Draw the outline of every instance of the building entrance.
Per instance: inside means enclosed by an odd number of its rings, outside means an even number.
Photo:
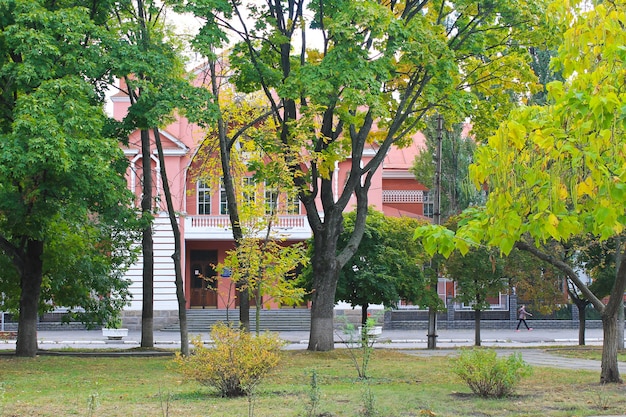
[[[215,268],[217,264],[217,250],[190,250],[191,279],[191,286],[190,303],[192,308],[217,308],[217,291],[218,277]]]

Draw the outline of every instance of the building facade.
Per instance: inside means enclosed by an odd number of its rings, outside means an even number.
[[[218,277],[214,265],[223,261],[227,251],[234,248],[232,230],[226,208],[225,194],[221,187],[210,187],[195,176],[193,168],[205,156],[199,150],[206,133],[198,126],[190,123],[183,117],[177,117],[171,124],[159,130],[164,154],[165,168],[180,229],[183,249],[181,254],[187,307],[191,309],[213,309],[236,308],[238,303],[234,294],[234,285],[227,273]],[[154,140],[154,132],[149,132],[151,140],[150,155],[142,155],[140,131],[130,134],[128,145],[123,149],[129,160],[127,178],[129,187],[137,196],[137,207],[142,193],[143,157],[150,158],[154,203],[154,306],[155,328],[160,328],[178,318],[173,260],[174,240],[163,193],[163,178]],[[403,149],[393,148],[389,151],[382,166],[377,172],[370,189],[369,204],[389,216],[432,217],[433,205],[428,188],[416,181],[409,170],[415,157],[425,145],[424,135],[417,134],[409,147]],[[273,209],[279,214],[274,228],[289,242],[298,242],[311,238],[311,230],[301,204],[297,200],[286,195],[272,195],[273,190],[264,190],[262,184],[256,197],[275,201]],[[140,327],[142,300],[142,256],[126,273],[131,282],[132,300],[124,312],[125,326]],[[114,118],[121,120],[127,113],[131,101],[126,94],[120,93],[111,97]],[[349,170],[350,160],[336,163],[333,177],[337,196]],[[446,299],[446,283],[440,291],[442,299]]]

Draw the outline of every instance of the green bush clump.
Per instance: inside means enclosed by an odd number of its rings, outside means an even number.
[[[508,396],[512,394],[515,387],[524,376],[529,376],[532,372],[532,368],[522,360],[521,354],[517,353],[511,355],[505,358],[498,358],[494,349],[472,349],[463,351],[458,359],[453,366],[454,373],[467,383],[473,393],[481,397],[490,398],[500,398]]]
[[[280,357],[280,350],[284,343],[276,334],[266,333],[255,336],[244,330],[230,327],[221,322],[213,326],[211,333],[211,338],[214,343],[214,347],[208,347],[198,338],[191,340],[194,348],[192,353],[188,356],[176,355],[174,361],[181,373],[187,377],[194,379],[204,385],[216,388],[223,397],[250,396],[259,382],[278,364]]]

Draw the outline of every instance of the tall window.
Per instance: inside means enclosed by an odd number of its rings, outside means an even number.
[[[249,204],[254,205],[256,202],[256,184],[252,177],[244,177],[242,181],[242,200],[244,204]]]
[[[227,215],[228,213],[228,207],[227,203],[226,192],[223,184],[221,181],[220,186],[220,214],[223,215]]]
[[[211,191],[207,184],[202,181],[197,181],[197,213],[200,214],[207,215],[211,213]]]
[[[286,210],[288,215],[297,215],[301,214],[300,211],[300,202],[297,194],[295,195],[287,195]]]
[[[265,187],[265,211],[267,215],[273,215],[277,213],[278,199],[278,192],[276,189]]]
[[[434,216],[434,193],[432,193],[428,191],[424,191],[423,194],[424,216],[431,218],[435,217]]]

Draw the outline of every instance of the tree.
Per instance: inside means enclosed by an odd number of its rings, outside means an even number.
[[[481,311],[490,308],[489,297],[497,297],[499,293],[506,289],[506,281],[503,275],[504,263],[497,252],[483,248],[473,249],[464,255],[457,252],[452,254],[445,264],[446,275],[457,283],[457,300],[470,305],[474,311],[475,317],[475,346],[481,346],[481,338],[480,334],[481,324]]]
[[[517,249],[513,249],[506,258],[504,264],[504,276],[509,280],[509,286],[514,288],[518,298],[518,305],[521,299],[531,310],[544,314],[550,314],[566,302],[564,290],[566,278],[562,272],[550,264],[540,260],[528,252]],[[567,251],[559,245],[546,245],[544,250],[560,253],[567,257]]]
[[[35,1],[0,2],[0,199],[0,252],[5,262],[10,262],[14,271],[3,275],[3,286],[18,283],[19,291],[11,290],[6,293],[19,296],[18,338],[15,352],[19,356],[35,356],[37,352],[37,320],[40,312],[58,302],[72,306],[82,305],[89,314],[83,318],[100,322],[126,302],[127,286],[119,273],[130,256],[129,245],[134,236],[131,227],[135,213],[130,208],[131,197],[124,178],[126,162],[117,139],[111,135],[103,108],[102,82],[109,72],[99,64],[103,51],[102,40],[107,37],[102,25],[109,16],[109,5],[72,1],[60,4]]]
[[[205,121],[210,113],[205,103],[199,100],[206,97],[202,90],[193,88],[185,74],[180,46],[173,42],[165,24],[166,4],[149,0],[121,2],[115,14],[116,19],[108,26],[115,39],[111,44],[109,60],[113,73],[125,81],[119,89],[129,97],[131,105],[122,123],[123,130],[127,133],[140,129],[142,162],[141,177],[142,190],[141,211],[145,226],[142,235],[142,326],[141,347],[153,347],[154,305],[154,251],[152,222],[155,202],[160,196],[154,196],[152,148],[154,142],[160,163],[161,175],[164,181],[163,191],[174,238],[175,251],[172,255],[175,271],[175,280],[178,305],[182,353],[188,354],[188,340],[186,320],[186,304],[182,273],[180,232],[176,212],[172,202],[158,127],[166,125],[176,108],[183,115],[187,108],[193,108],[190,118],[202,116]]]
[[[610,295],[615,281],[622,254],[619,250],[623,236],[619,235],[604,241],[583,239],[575,247],[575,253],[573,260],[578,269],[584,271],[593,281],[587,286],[600,300]],[[579,343],[584,345],[585,311],[590,302],[574,285],[568,285],[568,292],[578,307],[580,327],[579,336]],[[617,331],[618,349],[623,349],[624,345],[623,338],[623,307],[618,307],[618,327]]]
[[[335,291],[340,271],[353,256],[363,235],[368,205],[367,195],[375,173],[392,145],[403,146],[412,141],[412,135],[423,127],[423,117],[439,110],[452,124],[475,114],[478,137],[483,126],[490,127],[512,107],[510,91],[526,91],[532,88],[532,74],[526,63],[527,53],[522,46],[533,37],[542,38],[540,24],[545,12],[543,1],[525,2],[495,1],[484,7],[472,2],[448,2],[438,1],[408,2],[271,0],[262,5],[252,1],[234,2],[188,0],[187,9],[205,22],[194,42],[205,49],[224,39],[237,40],[229,59],[235,71],[232,81],[240,91],[264,91],[277,123],[277,145],[287,162],[293,183],[305,208],[315,241],[315,251],[312,261],[314,276],[309,349],[324,351],[334,349],[333,328]],[[339,252],[337,246],[343,220],[342,215],[354,194],[357,201],[355,230],[348,244]],[[350,163],[348,178],[337,188],[334,176],[335,163],[346,160]]]
[[[373,304],[382,304],[387,307],[395,307],[401,299],[420,305],[425,291],[425,285],[422,266],[426,261],[425,253],[419,244],[412,239],[412,231],[420,222],[414,219],[387,217],[382,213],[370,208],[363,237],[358,249],[351,260],[342,269],[337,286],[336,301],[344,301],[350,303],[352,307],[361,306],[361,325],[365,328],[368,316],[368,307]],[[348,242],[354,228],[356,213],[351,212],[345,215],[344,228],[339,240],[340,249]],[[308,276],[306,280],[311,283],[313,278]]]
[[[464,209],[471,205],[478,205],[484,201],[484,197],[480,191],[475,188],[469,179],[468,168],[473,161],[473,156],[476,145],[474,139],[468,136],[463,136],[463,124],[459,123],[452,126],[452,130],[443,130],[442,135],[441,212],[441,220],[444,224],[449,217],[458,214]],[[426,149],[416,156],[411,171],[420,183],[435,187],[435,170],[438,132],[436,128],[437,118],[427,118],[426,127],[423,132],[426,138]]]
[[[418,181],[424,184],[432,185],[433,219],[437,224],[445,223],[450,216],[457,214],[470,205],[479,203],[483,199],[481,193],[472,186],[468,176],[468,166],[472,162],[475,145],[474,139],[463,134],[464,124],[458,123],[452,126],[452,130],[443,129],[443,120],[440,114],[427,120],[424,132],[426,139],[426,149],[415,158],[412,171]],[[437,283],[441,275],[441,262],[436,258],[431,262],[432,270],[430,288],[432,292],[429,305],[428,344],[429,349],[436,348],[437,311],[441,310],[442,304],[436,292]]]
[[[239,243],[234,250],[229,251],[224,262],[217,267],[217,271],[231,270],[232,278],[240,287],[244,286],[255,301],[255,323],[256,333],[260,335],[260,311],[264,305],[272,301],[282,305],[295,305],[303,300],[306,291],[298,287],[294,274],[298,267],[306,264],[304,247],[301,243],[286,245],[281,239],[271,235],[271,224],[266,226],[267,233],[264,238],[246,236]]]
[[[624,228],[624,208],[626,201],[623,142],[624,133],[625,81],[623,74],[626,10],[622,1],[601,4],[588,11],[571,9],[566,5],[553,5],[553,15],[559,16],[564,37],[553,65],[562,71],[564,81],[554,81],[548,85],[549,105],[543,107],[533,106],[521,108],[502,124],[486,145],[477,149],[471,172],[477,187],[486,184],[490,192],[485,208],[467,213],[470,219],[454,233],[438,228],[418,231],[427,249],[450,253],[454,247],[466,252],[470,244],[482,241],[500,248],[506,255],[516,246],[561,269],[601,314],[604,334],[601,377],[603,383],[621,382],[617,361],[617,318],[626,285],[626,264],[619,264],[609,299],[606,304],[588,288],[572,265],[540,250],[540,244],[549,240],[566,241],[590,234],[594,239],[605,240],[620,234]],[[624,253],[624,244],[620,243],[619,253]]]
[[[212,95],[211,103],[217,110],[216,122],[212,127],[207,120],[199,119],[206,129],[206,136],[198,153],[194,175],[216,189],[223,185],[235,246],[235,254],[246,239],[252,237],[246,230],[245,225],[256,223],[264,218],[269,234],[273,225],[266,214],[266,202],[255,199],[258,183],[264,183],[268,187],[277,191],[285,189],[285,182],[281,178],[287,170],[279,154],[266,138],[272,135],[275,128],[266,100],[258,94],[238,94],[227,80],[232,75],[226,62],[211,50],[203,51],[208,58],[209,87]],[[239,319],[242,328],[249,330],[250,298],[248,278],[240,274],[236,275],[241,279],[235,281],[239,300]],[[253,183],[245,183],[249,177]]]

